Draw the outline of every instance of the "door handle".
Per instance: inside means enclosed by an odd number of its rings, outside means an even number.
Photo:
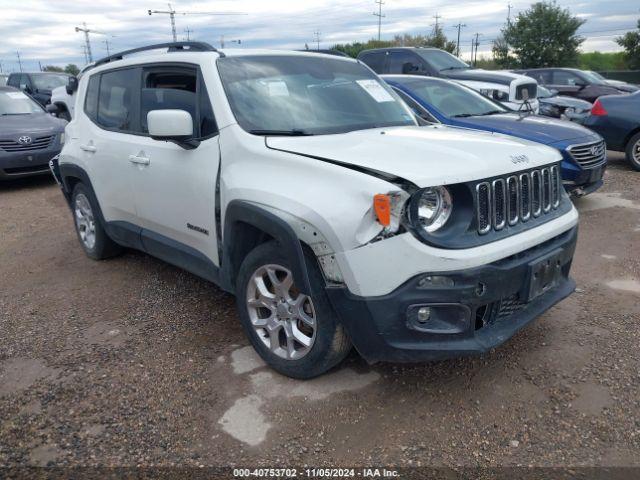
[[[80,145],[80,149],[87,152],[95,153],[97,150],[97,148],[95,146],[91,145]]]
[[[131,163],[143,165],[149,165],[151,160],[147,157],[138,156],[134,155],[129,155],[129,160]]]

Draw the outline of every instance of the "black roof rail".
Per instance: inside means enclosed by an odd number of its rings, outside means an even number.
[[[159,49],[166,48],[168,52],[186,51],[197,52],[218,52],[222,58],[224,54],[206,42],[185,41],[183,42],[173,42],[157,44],[136,48],[120,52],[98,60],[92,65],[82,71],[85,71],[116,60],[122,60],[125,56],[140,52]]]

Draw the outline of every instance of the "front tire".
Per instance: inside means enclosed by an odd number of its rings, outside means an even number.
[[[310,295],[301,294],[294,283],[289,262],[282,254],[277,242],[272,241],[260,245],[250,252],[241,265],[236,283],[236,299],[241,323],[254,348],[268,365],[283,375],[299,379],[308,379],[324,373],[342,361],[350,351],[351,344],[344,328],[339,322],[324,291],[324,281],[313,258],[309,255],[308,269],[312,291]]]
[[[122,251],[122,247],[115,243],[107,234],[97,213],[98,209],[93,196],[84,184],[78,182],[73,191],[71,204],[76,232],[81,245],[87,255],[92,259],[99,260],[111,257],[118,254]]]
[[[629,141],[626,148],[626,159],[631,165],[634,169],[640,171],[640,133],[636,133]]]

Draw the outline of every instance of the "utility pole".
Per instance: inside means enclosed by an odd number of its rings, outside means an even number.
[[[110,56],[110,43],[108,39],[103,40],[103,42],[105,45],[106,50],[107,52],[107,56]]]
[[[321,36],[320,38],[321,32],[317,30],[315,31],[314,32],[314,41],[316,42],[318,52],[320,49],[320,42]]]
[[[224,15],[246,15],[246,13],[238,12],[179,12],[173,9],[170,3],[167,3],[169,10],[148,10],[148,15],[150,16],[153,14],[165,14],[169,16],[171,25],[173,41],[177,43],[177,36],[175,18],[176,15],[213,15],[217,16]]]
[[[43,69],[41,62],[42,61],[38,61],[39,67],[39,71],[41,71],[42,73]]]
[[[24,71],[23,70],[22,67],[21,58],[19,52],[20,51],[16,51],[16,53],[19,65],[20,72]]]
[[[375,0],[375,2],[378,6],[378,12],[374,12],[373,15],[378,17],[378,42],[382,41],[381,40],[381,28],[382,18],[386,17],[387,16],[382,14],[382,6],[384,5],[384,1],[382,0]]]
[[[475,42],[474,40],[475,48],[475,54],[473,57],[473,65],[475,68],[477,61],[477,57],[479,44],[479,36],[481,35],[480,33],[476,33],[475,36]]]
[[[466,24],[459,23],[458,25],[454,26],[454,28],[457,28],[457,48],[456,46],[457,54],[456,52],[457,57],[460,57],[460,41],[461,29],[466,27]]]
[[[85,37],[86,51],[87,51],[88,63],[93,62],[92,52],[90,42],[89,33],[93,33],[97,34],[106,35],[105,33],[96,30],[92,30],[88,28],[85,22],[83,22],[83,27],[75,27],[75,32],[83,32]]]
[[[82,44],[81,47],[85,61],[85,65],[89,63],[88,60],[86,48],[86,45],[84,44]]]
[[[192,31],[187,25],[187,27],[184,31],[186,34],[186,40],[189,41],[190,41],[190,34],[193,33],[193,29]]]
[[[439,20],[443,17],[436,13],[436,15],[431,18],[434,18],[435,20],[434,31],[434,35],[438,33],[439,27]]]
[[[508,4],[508,11],[507,24],[510,25],[511,21],[510,19],[511,15],[511,11],[513,7],[514,6],[509,3]]]
[[[0,59],[0,73],[3,73],[2,61]]]

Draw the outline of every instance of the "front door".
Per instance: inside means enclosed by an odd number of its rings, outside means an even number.
[[[133,174],[137,211],[142,230],[142,241],[145,248],[150,253],[201,274],[193,265],[208,260],[219,266],[216,236],[216,183],[220,159],[218,137],[210,101],[197,66],[153,65],[143,69],[140,97],[140,114],[142,135],[128,153],[129,161],[134,170]],[[190,150],[171,142],[154,140],[148,136],[146,117],[149,110],[176,109],[188,111],[194,120],[194,137],[201,140],[197,148]]]

